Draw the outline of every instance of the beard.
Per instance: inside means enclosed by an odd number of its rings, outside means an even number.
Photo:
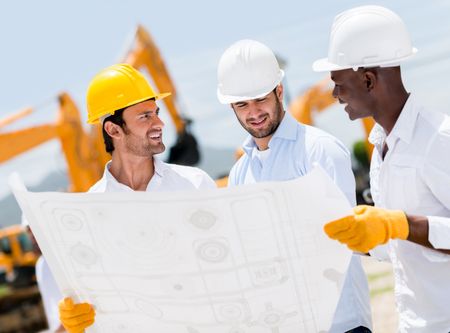
[[[273,113],[273,118],[270,118],[268,113],[264,113],[263,117],[267,117],[267,122],[268,122],[264,128],[256,129],[247,124],[250,119],[242,120],[238,117],[235,112],[237,118],[241,125],[252,137],[257,138],[263,138],[272,135],[276,131],[280,124],[283,117],[284,111],[280,102],[277,96],[275,94],[276,102],[275,109]]]
[[[149,133],[143,138],[137,136],[132,133],[127,132],[125,139],[125,146],[128,152],[132,153],[134,155],[144,157],[150,157],[154,155],[159,154],[165,151],[165,146],[163,142],[152,142],[152,140]]]

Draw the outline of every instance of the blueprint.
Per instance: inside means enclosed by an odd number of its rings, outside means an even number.
[[[171,192],[82,193],[28,192],[17,175],[11,178],[10,184],[63,294],[96,305],[96,323],[87,332],[224,333],[315,333],[328,331],[352,253],[337,242],[328,239],[323,231],[323,223],[351,213],[350,207],[346,199],[321,168],[315,168],[311,173],[294,181],[265,183],[225,189]]]

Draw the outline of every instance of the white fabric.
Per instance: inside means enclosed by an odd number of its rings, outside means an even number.
[[[370,173],[372,196],[376,206],[392,209],[400,209],[411,215],[429,215],[429,241],[441,249],[450,249],[450,118],[442,114],[426,112],[410,95],[391,133],[386,138],[385,131],[376,124],[368,140],[375,144]],[[411,333],[434,332],[450,332],[450,312],[448,302],[450,298],[450,256],[408,241],[394,240],[371,251],[371,255],[381,259],[389,258],[393,265],[395,280],[395,291],[397,306],[399,313],[399,331]],[[389,149],[383,161],[381,153],[385,141]]]
[[[215,188],[216,184],[205,172],[197,168],[164,163],[164,162],[154,157],[155,172],[147,187],[146,191],[173,191],[182,190]],[[63,297],[56,283],[48,265],[42,255],[36,265],[36,273],[38,285],[43,299],[44,307],[50,329],[56,329],[60,325],[58,309],[58,303]],[[105,166],[103,177],[95,184],[90,188],[89,192],[124,192],[133,190],[127,186],[118,182],[109,171],[110,161]]]
[[[48,324],[50,330],[54,331],[59,328],[60,324],[58,309],[58,303],[62,297],[60,292],[52,275],[48,265],[43,256],[41,256],[36,263],[36,277],[38,285],[41,295]]]
[[[346,196],[352,206],[355,204],[355,182],[351,167],[349,151],[336,138],[319,129],[301,124],[294,119],[290,114],[286,112],[281,123],[269,143],[268,155],[264,157],[262,162],[255,150],[256,144],[252,138],[248,137],[243,147],[245,153],[232,169],[230,173],[229,182],[230,186],[266,181],[280,181],[294,179],[305,175],[313,169],[313,165],[317,164],[322,167]],[[353,255],[330,332],[341,333],[359,326],[372,327],[368,286],[366,277],[361,265],[359,255]]]

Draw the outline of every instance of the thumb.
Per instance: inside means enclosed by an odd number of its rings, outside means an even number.
[[[68,310],[72,310],[74,308],[74,304],[72,298],[70,297],[65,297],[63,300],[62,305],[64,309]]]

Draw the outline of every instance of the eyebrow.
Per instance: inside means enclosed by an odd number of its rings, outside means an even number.
[[[161,110],[160,109],[157,105],[157,108],[154,110],[146,110],[141,112],[140,111],[138,115],[148,114],[153,113],[157,113]]]

